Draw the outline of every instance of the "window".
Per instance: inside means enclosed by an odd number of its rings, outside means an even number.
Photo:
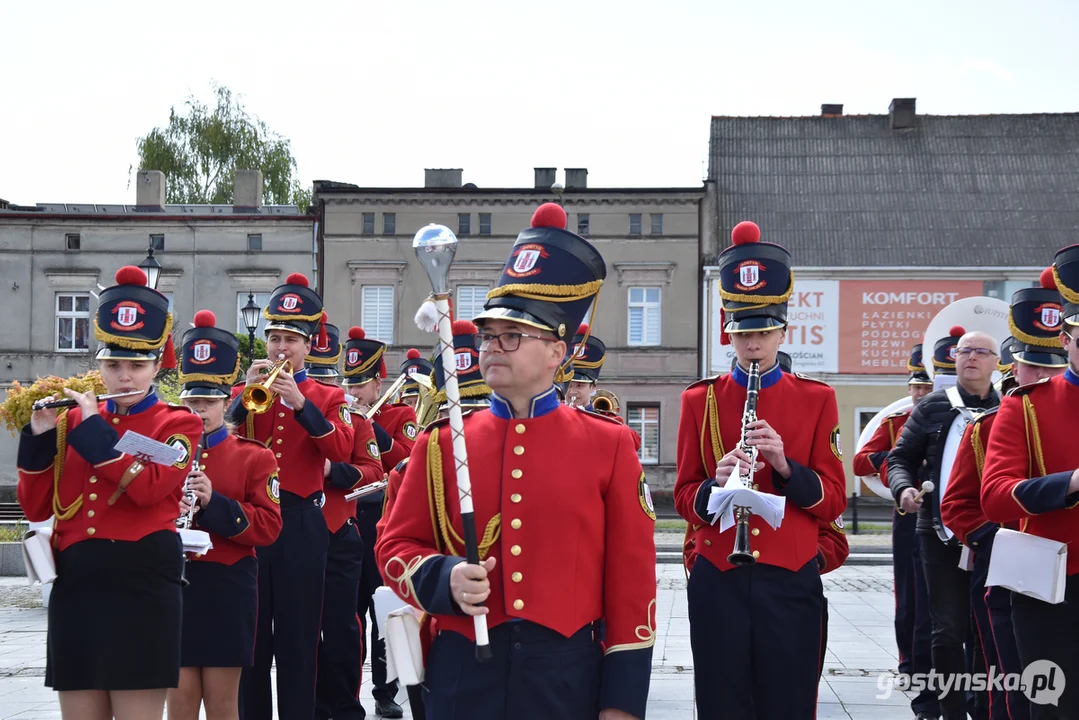
[[[855,442],[865,429],[871,420],[880,412],[881,408],[866,408],[860,407],[856,409],[856,431]]]
[[[639,453],[639,459],[642,464],[657,464],[659,460],[660,430],[659,421],[659,407],[654,405],[643,405],[629,404],[627,412],[627,423],[629,427],[640,435],[642,443]]]
[[[577,218],[577,234],[586,237],[590,235],[590,215],[587,213],[578,213]]]
[[[263,248],[263,239],[261,234],[248,234],[247,239],[247,246],[248,252],[261,252]]]
[[[650,235],[663,235],[663,213],[652,213],[650,216]]]
[[[487,286],[460,285],[457,289],[457,294],[454,318],[470,320],[482,312],[488,290]]]
[[[165,250],[165,238],[164,234],[150,234],[150,247],[156,252]]]
[[[479,235],[491,235],[491,213],[479,213]]]
[[[81,238],[80,234],[65,234],[65,249],[68,251],[77,251],[81,250]]]
[[[366,235],[371,235],[375,234],[375,212],[364,212],[362,215],[362,233]]]
[[[90,301],[89,294],[79,293],[65,293],[56,295],[56,350],[62,352],[80,352],[87,351],[89,347],[90,323]]]
[[[367,337],[389,344],[393,344],[394,310],[394,286],[363,286],[362,291],[361,315],[362,324]]]
[[[237,292],[236,297],[236,333],[245,336],[249,333],[243,319],[241,309],[247,305],[249,291]],[[254,303],[261,308],[265,308],[269,302],[270,292],[253,292]],[[257,338],[263,336],[265,328],[267,322],[260,310],[258,326],[257,325],[255,332]]]
[[[173,292],[161,292],[162,295],[165,296],[168,301],[168,310],[171,314],[174,311]],[[176,319],[174,316],[174,323]]]
[[[396,218],[395,213],[383,213],[383,235],[396,235]]]
[[[466,236],[471,234],[471,217],[470,213],[458,213],[458,230],[457,235],[462,236]]]
[[[641,235],[641,227],[642,217],[640,213],[634,213],[629,215],[629,235]]]
[[[659,345],[661,340],[661,304],[660,287],[629,287],[628,314],[628,344],[637,346],[650,345]]]

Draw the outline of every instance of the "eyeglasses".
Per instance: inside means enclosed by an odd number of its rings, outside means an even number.
[[[490,346],[494,341],[503,352],[513,352],[519,349],[522,338],[529,338],[547,342],[557,342],[555,338],[550,338],[519,332],[506,332],[500,334],[494,335],[483,333],[479,333],[474,336],[474,343],[477,350],[484,351],[488,350]]]
[[[973,354],[980,358],[985,358],[998,355],[997,353],[989,349],[983,348],[975,348],[965,347],[956,349],[956,357],[968,357]]]

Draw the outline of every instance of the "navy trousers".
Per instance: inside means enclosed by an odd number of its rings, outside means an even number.
[[[569,638],[530,621],[513,621],[491,628],[489,636],[495,659],[481,664],[476,660],[474,642],[455,632],[441,632],[434,641],[428,656],[425,686],[426,718],[433,720],[595,720],[599,712],[599,696],[604,654],[591,624]]]
[[[1079,716],[1079,684],[1071,679],[1079,677],[1079,612],[1079,574],[1067,577],[1064,603],[1051,604],[1017,593],[1012,593],[1012,616],[1019,655],[1024,669],[1033,662],[1041,660],[1055,663],[1060,669],[1042,677],[1043,689],[1037,687],[1031,697],[1030,716],[1035,720],[1076,720]],[[1058,704],[1045,704],[1058,694]]]
[[[990,618],[993,638],[999,664],[999,672],[1005,674],[1014,673],[1021,674],[1023,668],[1019,656],[1011,614],[1012,602],[1012,592],[1003,587],[988,587],[986,591],[985,599]],[[1030,704],[1026,696],[1020,691],[1005,692],[1007,712],[1006,717],[1010,720],[1030,720]]]
[[[359,701],[362,672],[363,641],[357,611],[358,593],[364,554],[363,542],[354,519],[350,519],[335,533],[329,535],[324,592],[321,635],[318,654],[316,718],[320,720],[363,720],[366,714]]]
[[[899,662],[898,670],[901,675],[928,674],[932,668],[931,641],[932,623],[929,611],[928,595],[918,542],[915,533],[917,514],[900,515],[896,510],[893,514],[892,538],[895,609],[895,630]],[[935,693],[926,689],[911,700],[911,710],[916,714],[920,712],[934,715],[939,715],[939,704]]]
[[[699,720],[786,720],[815,717],[819,679],[823,591],[816,558],[795,571],[759,563],[722,572],[703,557],[697,558],[688,582],[688,596],[691,646],[694,660],[694,678]]]
[[[328,540],[328,533],[321,507],[321,491],[305,498],[281,491],[282,530],[274,545],[258,549],[258,613],[253,667],[243,669],[240,699],[243,720],[270,720],[273,716],[270,676],[271,664],[276,660],[277,674],[278,717],[290,720],[306,720],[314,717],[317,663]]]
[[[357,521],[364,548],[364,555],[359,590],[357,609],[362,631],[365,635],[370,626],[370,644],[364,646],[363,660],[370,654],[372,681],[372,694],[377,703],[385,703],[394,700],[398,690],[398,681],[387,682],[385,642],[379,636],[378,626],[374,616],[373,594],[378,587],[382,586],[383,582],[374,554],[374,549],[377,538],[376,526],[382,515],[382,502],[357,502]]]

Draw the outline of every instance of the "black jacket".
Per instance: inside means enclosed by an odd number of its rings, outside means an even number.
[[[955,414],[945,390],[939,390],[926,395],[914,408],[888,458],[888,476],[890,488],[897,505],[904,490],[908,488],[920,489],[919,472],[924,463],[928,470],[928,477],[939,490],[940,485],[939,478],[945,435]],[[934,523],[939,514],[938,507],[938,491],[925,494],[917,519],[916,532],[920,534],[935,534]],[[961,386],[957,385],[965,406],[972,409],[989,409],[999,406],[1000,395],[993,388],[987,398],[983,399],[966,392]]]

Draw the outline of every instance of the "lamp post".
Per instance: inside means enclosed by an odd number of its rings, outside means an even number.
[[[148,247],[147,256],[139,266],[146,273],[147,279],[147,287],[156,290],[162,267],[154,256],[153,246]]]
[[[254,333],[258,326],[262,308],[255,304],[252,293],[249,293],[247,304],[241,310],[243,321],[248,330],[249,336],[248,365],[249,367],[253,361],[254,345]]]

